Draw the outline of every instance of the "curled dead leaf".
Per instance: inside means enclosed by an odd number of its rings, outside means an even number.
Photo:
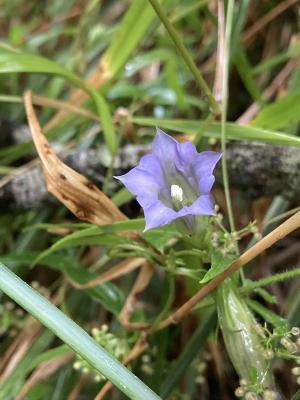
[[[27,91],[24,96],[24,101],[27,118],[31,131],[34,143],[41,161],[47,185],[48,190],[81,220],[87,221],[94,224],[101,225],[111,223],[118,220],[123,220],[127,218],[108,197],[91,182],[86,178],[69,167],[59,159],[50,146],[42,131],[34,111],[31,92]]]

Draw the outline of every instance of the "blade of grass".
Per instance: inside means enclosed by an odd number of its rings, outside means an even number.
[[[234,123],[226,122],[226,135],[227,139],[236,140],[242,140],[257,141],[274,144],[295,146],[300,147],[300,138],[296,136],[264,129],[247,125],[241,125]],[[155,127],[158,126],[163,129],[167,129],[179,132],[184,132],[187,134],[196,135],[205,125],[205,121],[176,119],[165,119],[146,117],[133,117],[132,122],[139,125]],[[218,122],[211,122],[205,129],[203,136],[221,139],[221,124]]]
[[[229,92],[228,84],[229,72],[230,50],[231,35],[233,18],[234,6],[234,0],[228,0],[224,38],[224,59],[222,75],[222,91],[221,114],[221,148],[223,155],[221,160],[222,164],[222,170],[224,189],[229,223],[231,232],[235,232],[235,226],[233,213],[230,193],[229,184],[229,180],[227,167],[226,150],[226,142],[227,128],[226,121],[227,117],[228,99],[228,90]]]
[[[40,73],[53,74],[64,78],[82,89],[91,96],[94,102],[102,123],[104,136],[107,146],[113,155],[117,150],[117,141],[108,105],[102,96],[91,86],[84,81],[71,71],[53,61],[46,58],[30,54],[20,53],[1,49],[0,52],[0,73],[19,73],[23,72],[32,73]]]
[[[165,380],[161,387],[160,394],[165,399],[170,393],[178,381],[184,374],[194,358],[202,351],[207,341],[207,338],[216,324],[216,313],[211,311],[201,322],[191,338],[180,355],[171,367]]]
[[[219,106],[212,93],[205,81],[200,71],[188,52],[175,28],[173,26],[165,14],[163,9],[157,0],[149,0],[150,3],[168,32],[175,45],[187,66],[192,73],[201,90],[204,92],[209,102],[212,109],[217,116],[219,113]]]
[[[80,355],[131,399],[142,400],[159,400],[160,398],[148,387],[111,355],[96,343],[85,331],[37,292],[14,274],[0,262],[0,288],[10,297],[47,327],[76,352]]]

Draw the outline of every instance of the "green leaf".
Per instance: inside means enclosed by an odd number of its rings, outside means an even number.
[[[88,289],[84,289],[94,300],[101,303],[105,309],[110,311],[117,316],[120,312],[124,302],[124,298],[123,294],[117,287],[117,286],[110,282],[107,282]],[[89,272],[89,271],[78,268],[67,266],[65,269],[68,275],[75,281],[80,284],[84,284],[88,282],[97,277],[98,276]]]
[[[53,74],[65,78],[88,93],[94,101],[102,123],[105,140],[110,151],[115,155],[117,148],[117,142],[114,130],[113,124],[108,105],[101,95],[84,81],[71,71],[59,64],[46,58],[34,55],[4,50],[0,48],[0,73],[40,73]]]
[[[243,83],[253,100],[256,101],[260,102],[261,100],[261,94],[257,84],[256,83],[253,77],[251,66],[249,64],[248,59],[246,53],[244,49],[240,44],[237,49],[236,55],[235,58],[235,64],[237,68],[239,74],[243,82]],[[268,126],[266,126],[266,128],[271,128]]]
[[[144,227],[144,219],[132,219],[134,220],[129,220],[118,222],[112,224],[104,225],[100,227],[91,225],[93,226],[73,233],[59,240],[53,244],[50,248],[46,250],[37,258],[36,262],[41,260],[45,257],[48,256],[54,252],[64,248],[76,246],[91,245],[103,244],[104,245],[113,245],[125,243],[131,243],[131,240],[125,237],[115,235],[115,233],[130,230],[130,231],[139,230]]]
[[[86,361],[115,385],[126,395],[133,400],[138,400],[142,399],[149,400],[159,400],[160,398],[148,387],[117,360],[99,345],[79,326],[45,298],[10,271],[2,264],[0,264],[0,289],[41,322],[78,354],[82,356]]]
[[[271,129],[279,129],[288,127],[291,123],[295,123],[300,121],[300,91],[296,91],[298,92],[291,93],[269,105],[265,107],[258,113],[256,117],[252,123],[253,126]]]
[[[216,313],[212,312],[207,315],[202,321],[197,328],[183,349],[179,356],[168,370],[166,378],[163,384],[159,393],[165,399],[171,392],[180,378],[182,377],[189,367],[194,358],[198,356],[202,352],[206,345],[209,336],[216,324]]]
[[[115,75],[126,62],[132,53],[141,42],[142,39],[148,29],[153,23],[155,18],[155,14],[152,8],[148,2],[137,0],[132,0],[130,6],[117,31],[112,40],[111,44],[104,54],[105,66],[111,78],[115,76]],[[160,0],[161,5],[169,1],[167,0]]]
[[[284,330],[284,331],[288,329],[288,321],[268,309],[259,303],[253,300],[247,299],[247,304],[258,314],[266,321],[273,325],[276,328],[280,330]]]
[[[227,269],[237,258],[237,256],[235,255],[229,254],[225,255],[220,252],[216,251],[214,251],[213,253],[212,251],[211,262],[211,266],[210,268],[200,282],[202,284],[207,282],[212,279],[220,273]]]
[[[183,132],[187,134],[196,134],[205,127],[203,135],[207,137],[211,137],[219,139],[221,138],[221,124],[218,122],[208,124],[204,121],[192,120],[170,119],[165,119],[146,117],[133,117],[132,120],[135,124],[154,127],[158,126],[163,129],[168,129],[177,132]],[[234,123],[226,123],[226,135],[227,139],[236,140],[241,140],[258,141],[268,143],[284,145],[296,146],[300,147],[300,137],[295,136],[247,125],[241,125]]]
[[[170,226],[164,226],[166,227],[156,229],[152,229],[148,231],[146,231],[143,235],[144,238],[149,242],[157,249],[162,252],[170,240],[177,237],[180,237],[180,234]]]
[[[294,395],[291,400],[300,400],[300,388]]]

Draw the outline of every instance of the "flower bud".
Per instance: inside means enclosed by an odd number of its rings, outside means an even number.
[[[235,396],[238,397],[243,397],[245,393],[245,389],[242,387],[238,387],[235,391]]]
[[[274,358],[275,355],[273,350],[272,349],[268,349],[263,352],[265,353],[263,353],[266,360],[270,360]]]
[[[292,374],[298,376],[296,375],[300,375],[300,367],[295,367],[291,369],[292,373]]]
[[[276,392],[275,392],[271,390],[267,389],[266,391],[265,389],[263,396],[263,400],[276,400],[277,398],[277,396]]]
[[[234,367],[240,378],[252,382],[253,368],[255,368],[257,377],[257,383],[265,388],[273,386],[273,378],[268,368],[268,364],[261,349],[261,345],[259,336],[253,327],[258,325],[255,320],[247,305],[238,291],[234,283],[231,279],[227,279],[218,288],[216,299],[219,321],[223,336],[227,352],[232,362]]]
[[[290,353],[294,353],[297,352],[298,349],[296,344],[289,339],[285,337],[281,339],[280,342],[284,348],[285,347]]]
[[[292,335],[297,336],[300,334],[300,328],[298,327],[292,327],[291,331]]]
[[[258,400],[258,396],[253,392],[247,392],[245,396],[245,400]]]

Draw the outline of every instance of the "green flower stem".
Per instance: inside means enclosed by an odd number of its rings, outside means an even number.
[[[229,223],[231,232],[235,232],[235,227],[233,214],[230,194],[229,187],[229,183],[227,167],[226,156],[226,124],[228,101],[228,82],[229,72],[230,50],[230,45],[232,26],[233,15],[234,5],[234,0],[228,0],[226,22],[224,45],[224,63],[222,75],[222,94],[221,117],[221,148],[223,153],[222,160],[222,171],[224,187],[225,196],[227,208]]]
[[[133,374],[112,356],[96,343],[85,331],[42,296],[13,273],[0,262],[0,289],[36,318],[54,333],[71,348],[80,355],[131,399],[136,400],[158,400],[161,398],[157,395]]]
[[[189,53],[185,47],[180,37],[175,29],[165,14],[162,7],[157,0],[149,0],[156,13],[168,32],[175,45],[182,57],[187,66],[190,70],[194,76],[200,88],[206,95],[214,114],[219,115],[220,111],[219,106],[212,93],[205,81],[201,73],[191,57]]]
[[[295,269],[276,274],[266,278],[251,282],[247,282],[245,286],[241,290],[242,293],[248,293],[255,289],[269,285],[278,282],[294,278],[300,275],[300,268],[295,268]]]

